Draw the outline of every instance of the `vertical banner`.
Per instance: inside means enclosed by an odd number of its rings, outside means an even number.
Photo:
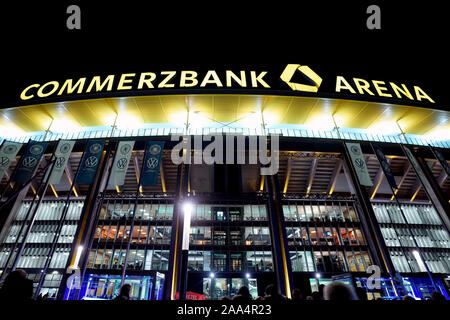
[[[93,183],[101,157],[105,142],[105,140],[90,140],[87,145],[84,155],[81,161],[81,163],[77,177],[76,183],[85,184],[89,184]]]
[[[64,140],[60,140],[54,152],[55,156],[55,164],[51,175],[49,179],[49,183],[55,185],[60,183],[61,178],[66,166],[75,143],[75,141]]]
[[[48,145],[48,143],[34,141],[30,141],[27,145],[26,151],[21,157],[13,179],[12,180],[20,183],[24,183],[31,179],[31,178],[39,164],[43,154]]]
[[[409,148],[409,147],[403,145],[403,150],[416,173],[419,179],[419,182],[422,184],[423,181],[426,181],[426,179],[425,175],[418,162],[414,155]]]
[[[430,146],[430,148],[432,151],[435,157],[439,162],[444,169],[448,177],[450,177],[450,167],[442,152],[438,148]]]
[[[387,180],[391,186],[394,190],[398,190],[398,187],[396,183],[395,178],[393,174],[390,166],[381,147],[376,144],[372,143],[372,146],[375,152],[377,158],[385,175]]]
[[[359,143],[346,143],[352,162],[359,180],[360,184],[366,186],[373,186],[366,164],[365,159],[363,154]]]
[[[135,141],[120,141],[117,148],[114,159],[110,177],[108,185],[115,185],[119,186],[123,185],[125,181],[125,177],[129,164],[132,153],[134,147]]]
[[[0,150],[0,182],[3,177],[5,173],[8,169],[15,158],[20,149],[22,145],[21,143],[17,143],[13,142],[5,141],[1,147]]]
[[[143,165],[141,176],[141,180],[140,184],[144,186],[152,186],[157,184],[157,178],[158,178],[161,159],[164,146],[164,142],[158,141],[148,141],[146,147]]]

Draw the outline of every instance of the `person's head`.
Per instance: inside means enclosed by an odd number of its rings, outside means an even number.
[[[436,301],[446,301],[446,299],[440,292],[434,291],[433,291],[431,295],[431,300]]]
[[[121,287],[120,294],[122,296],[130,297],[131,287],[131,285],[127,283],[128,284],[125,284]]]
[[[3,283],[2,288],[3,293],[7,298],[16,299],[31,299],[33,292],[33,284],[32,280],[27,279],[27,274],[23,269],[18,269],[8,274]]]
[[[247,286],[241,286],[237,292],[237,295],[246,296],[246,297],[250,296],[250,294],[249,290]]]
[[[265,289],[265,294],[268,296],[273,296],[278,295],[278,291],[277,287],[273,284],[268,285]]]
[[[323,299],[322,298],[319,292],[317,291],[315,291],[311,293],[312,300],[318,301]]]
[[[306,300],[311,301],[313,300],[313,297],[312,296],[308,296],[307,295]]]
[[[406,296],[403,296],[402,300],[412,301],[415,300],[414,298],[409,295],[404,295]]]
[[[360,287],[356,287],[355,290],[359,300],[363,300],[364,301],[368,300],[367,298],[367,294],[365,290],[364,289]]]
[[[300,289],[296,288],[292,291],[292,300],[296,301],[301,300],[302,300],[303,296]]]
[[[223,296],[219,299],[223,301],[227,301],[232,300],[227,296]]]
[[[353,288],[350,286],[342,282],[338,281],[335,281],[325,286],[324,291],[324,299],[327,300],[343,301],[352,300],[358,300],[358,298]]]

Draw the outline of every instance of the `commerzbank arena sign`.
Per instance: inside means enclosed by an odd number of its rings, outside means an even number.
[[[55,80],[42,83],[33,83],[26,86],[20,93],[20,100],[31,102],[42,100],[51,100],[57,98],[67,98],[72,99],[83,94],[85,99],[88,95],[116,95],[122,92],[133,92],[133,94],[143,94],[162,93],[175,90],[194,93],[199,90],[217,93],[224,93],[228,90],[238,90],[258,94],[289,94],[314,96],[323,93],[344,98],[357,99],[371,98],[393,100],[406,104],[411,102],[424,103],[436,103],[420,86],[383,80],[371,80],[358,77],[320,75],[307,65],[293,64],[288,64],[277,70],[244,70],[240,68],[236,70],[167,70],[156,72],[148,72],[96,75],[88,77],[70,78],[63,80]]]

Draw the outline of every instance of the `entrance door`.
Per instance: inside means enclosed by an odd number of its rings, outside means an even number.
[[[235,296],[241,286],[247,286],[253,298],[255,298],[258,296],[257,283],[257,278],[203,278],[203,293],[207,300],[218,300],[225,296],[231,298]]]
[[[163,291],[165,279],[165,275],[161,273],[157,272],[156,275],[155,287],[154,294],[154,300],[162,300],[163,298]]]

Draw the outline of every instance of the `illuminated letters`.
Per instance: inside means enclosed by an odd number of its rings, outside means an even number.
[[[33,84],[25,88],[22,92],[20,96],[21,99],[24,100],[32,99],[35,96],[33,95],[27,95],[27,93],[30,89],[36,87],[34,88],[38,88],[39,86],[39,84]]]
[[[270,88],[270,87],[262,78],[268,73],[265,71],[261,72],[257,77],[255,71],[252,71],[250,72],[251,76],[252,87],[256,87],[258,86],[258,82],[263,86],[266,88]]]
[[[247,85],[245,73],[245,71],[240,71],[240,78],[233,73],[232,71],[228,70],[226,72],[226,86],[228,87],[232,87],[232,80],[236,81],[241,87],[246,87]]]
[[[428,100],[432,103],[435,103],[420,87],[416,86],[414,86],[414,90],[416,95],[416,97],[418,101],[422,101],[422,98],[424,98]]]
[[[265,71],[243,70],[237,71],[227,70],[220,72],[213,70],[208,70],[205,74],[201,74],[197,71],[191,70],[183,70],[179,71],[162,71],[158,73],[151,72],[133,73],[125,73],[117,75],[94,76],[88,80],[84,77],[77,79],[67,79],[59,82],[54,80],[41,84],[37,83],[29,85],[19,94],[22,101],[34,99],[75,94],[84,94],[92,92],[104,92],[126,90],[142,90],[158,88],[173,88],[178,89],[200,87],[212,87],[221,88],[225,86],[229,88],[237,87],[246,88],[272,88],[264,78],[269,73]],[[342,76],[336,76],[334,92],[338,93],[342,92],[355,95],[367,95],[384,98],[408,99],[414,101],[436,103],[433,99],[418,86],[408,87],[404,84],[399,84],[377,80],[367,80],[359,78],[353,78],[349,81]],[[318,91],[323,79],[308,66],[296,64],[287,64],[279,78],[293,90],[314,93]],[[311,81],[304,84],[292,81],[295,72],[300,72]],[[282,90],[287,90],[285,85]]]
[[[193,87],[197,85],[198,83],[197,76],[197,72],[193,71],[183,71],[181,72],[180,83],[180,87]],[[186,81],[190,81],[190,83],[186,83]]]
[[[158,88],[172,88],[176,85],[172,84],[174,83],[170,84],[168,83],[170,79],[171,80],[176,74],[176,71],[163,71],[162,70],[161,75],[168,75],[158,84]]]
[[[138,86],[138,89],[142,89],[144,84],[148,87],[146,88],[154,88],[152,81],[154,81],[156,77],[156,74],[154,73],[149,72],[145,73],[141,73]],[[149,77],[149,79],[146,78]]]
[[[201,84],[200,83],[200,87],[204,87],[208,84],[216,84],[217,87],[223,87],[223,86],[217,74],[214,70],[209,70],[205,76]],[[210,79],[211,78],[213,79]]]
[[[349,90],[351,93],[356,94],[356,92],[351,86],[345,79],[343,76],[337,76],[336,82],[336,86],[335,90],[336,92],[340,92],[342,89]]]
[[[385,85],[385,82],[383,81],[372,80],[373,86],[374,84],[375,89],[379,96],[388,97],[392,97],[392,95],[388,93],[384,93],[383,91],[389,90],[384,86],[381,85]]]
[[[86,91],[87,93],[91,92],[92,88],[94,85],[95,83],[96,88],[96,92],[102,91],[102,90],[107,84],[107,88],[106,91],[111,91],[114,79],[114,75],[109,75],[107,77],[101,85],[100,82],[100,76],[94,76],[89,85]]]
[[[117,89],[118,90],[131,90],[132,88],[132,86],[126,86],[123,84],[127,83],[131,83],[132,81],[132,79],[126,79],[129,77],[134,77],[135,75],[135,73],[130,73],[128,74],[123,74],[121,75]]]
[[[37,93],[38,97],[47,97],[53,94],[58,89],[59,85],[60,84],[56,81],[50,81],[43,85],[39,88]],[[44,94],[44,89],[48,87],[49,86],[53,86],[53,87],[49,92],[45,93]]]
[[[369,94],[373,96],[375,95],[369,90],[370,84],[366,80],[357,78],[353,78],[353,80],[356,86],[358,91],[360,94],[364,94],[363,90],[367,92]]]
[[[72,79],[67,79],[63,84],[61,87],[61,88],[57,95],[61,95],[67,87],[67,94],[72,94],[78,86],[78,90],[77,92],[78,94],[82,93],[86,78],[80,78],[75,84],[73,87],[72,84],[73,83]]]

